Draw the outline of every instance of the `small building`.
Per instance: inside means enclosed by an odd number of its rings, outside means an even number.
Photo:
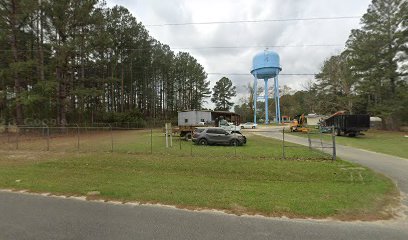
[[[325,118],[327,116],[320,115],[313,113],[311,114],[309,114],[305,116],[306,120],[306,125],[309,126],[317,126],[321,120]]]
[[[382,119],[379,117],[370,117],[370,128],[377,129],[381,129],[382,127]]]

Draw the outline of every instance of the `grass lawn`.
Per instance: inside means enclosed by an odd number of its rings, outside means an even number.
[[[363,133],[366,135],[362,135],[355,137],[350,137],[342,136],[336,137],[336,142],[340,144],[368,150],[376,152],[388,154],[408,159],[408,137],[404,137],[407,133],[402,132],[384,131],[370,129],[370,130]],[[323,140],[331,140],[331,136],[328,134],[323,134]],[[307,137],[307,134],[303,133],[290,133],[298,136]],[[319,135],[310,134],[314,138],[318,138]]]
[[[56,194],[77,195],[85,195],[91,191],[99,191],[100,195],[95,198],[125,201],[133,201],[168,204],[190,209],[218,209],[237,214],[260,214],[268,216],[309,217],[317,218],[332,217],[342,219],[376,219],[389,218],[389,214],[383,211],[390,204],[395,202],[396,188],[390,180],[363,167],[343,161],[322,160],[322,153],[310,151],[306,147],[294,148],[291,160],[280,160],[272,155],[281,151],[281,141],[248,135],[248,145],[241,147],[211,146],[207,147],[193,146],[188,142],[183,142],[181,148],[177,144],[170,149],[156,147],[153,154],[144,151],[151,147],[143,145],[149,132],[140,133],[138,139],[130,132],[123,132],[123,145],[119,137],[116,138],[116,152],[51,152],[22,150],[21,151],[0,151],[0,188],[15,189],[25,189],[35,192],[51,192]],[[156,132],[154,140],[162,142],[164,138]],[[144,147],[142,151],[128,151],[135,146]],[[131,138],[135,141],[130,142],[127,138]],[[295,160],[305,156],[302,160]]]

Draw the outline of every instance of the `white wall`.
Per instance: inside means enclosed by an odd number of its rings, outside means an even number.
[[[208,122],[212,121],[211,116],[211,112],[203,111],[190,111],[186,112],[178,112],[178,126],[198,126],[202,119],[205,121],[203,122]],[[187,119],[187,122],[185,122],[185,119]]]

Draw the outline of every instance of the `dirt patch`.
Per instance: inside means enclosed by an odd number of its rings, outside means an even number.
[[[66,156],[66,153],[61,152],[55,153],[57,152],[36,151],[22,150],[16,150],[10,151],[4,150],[0,150],[0,165],[21,165],[40,162],[48,161],[51,159],[58,159],[58,158]]]

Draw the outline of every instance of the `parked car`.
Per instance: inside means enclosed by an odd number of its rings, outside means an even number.
[[[192,141],[197,144],[202,145],[233,145],[240,146],[246,143],[246,137],[241,134],[243,133],[238,132],[234,132],[232,133],[227,131],[222,128],[218,127],[213,127],[209,128],[196,128],[193,133]]]
[[[255,129],[257,126],[258,125],[252,122],[248,122],[246,123],[241,124],[238,126],[242,129]]]

